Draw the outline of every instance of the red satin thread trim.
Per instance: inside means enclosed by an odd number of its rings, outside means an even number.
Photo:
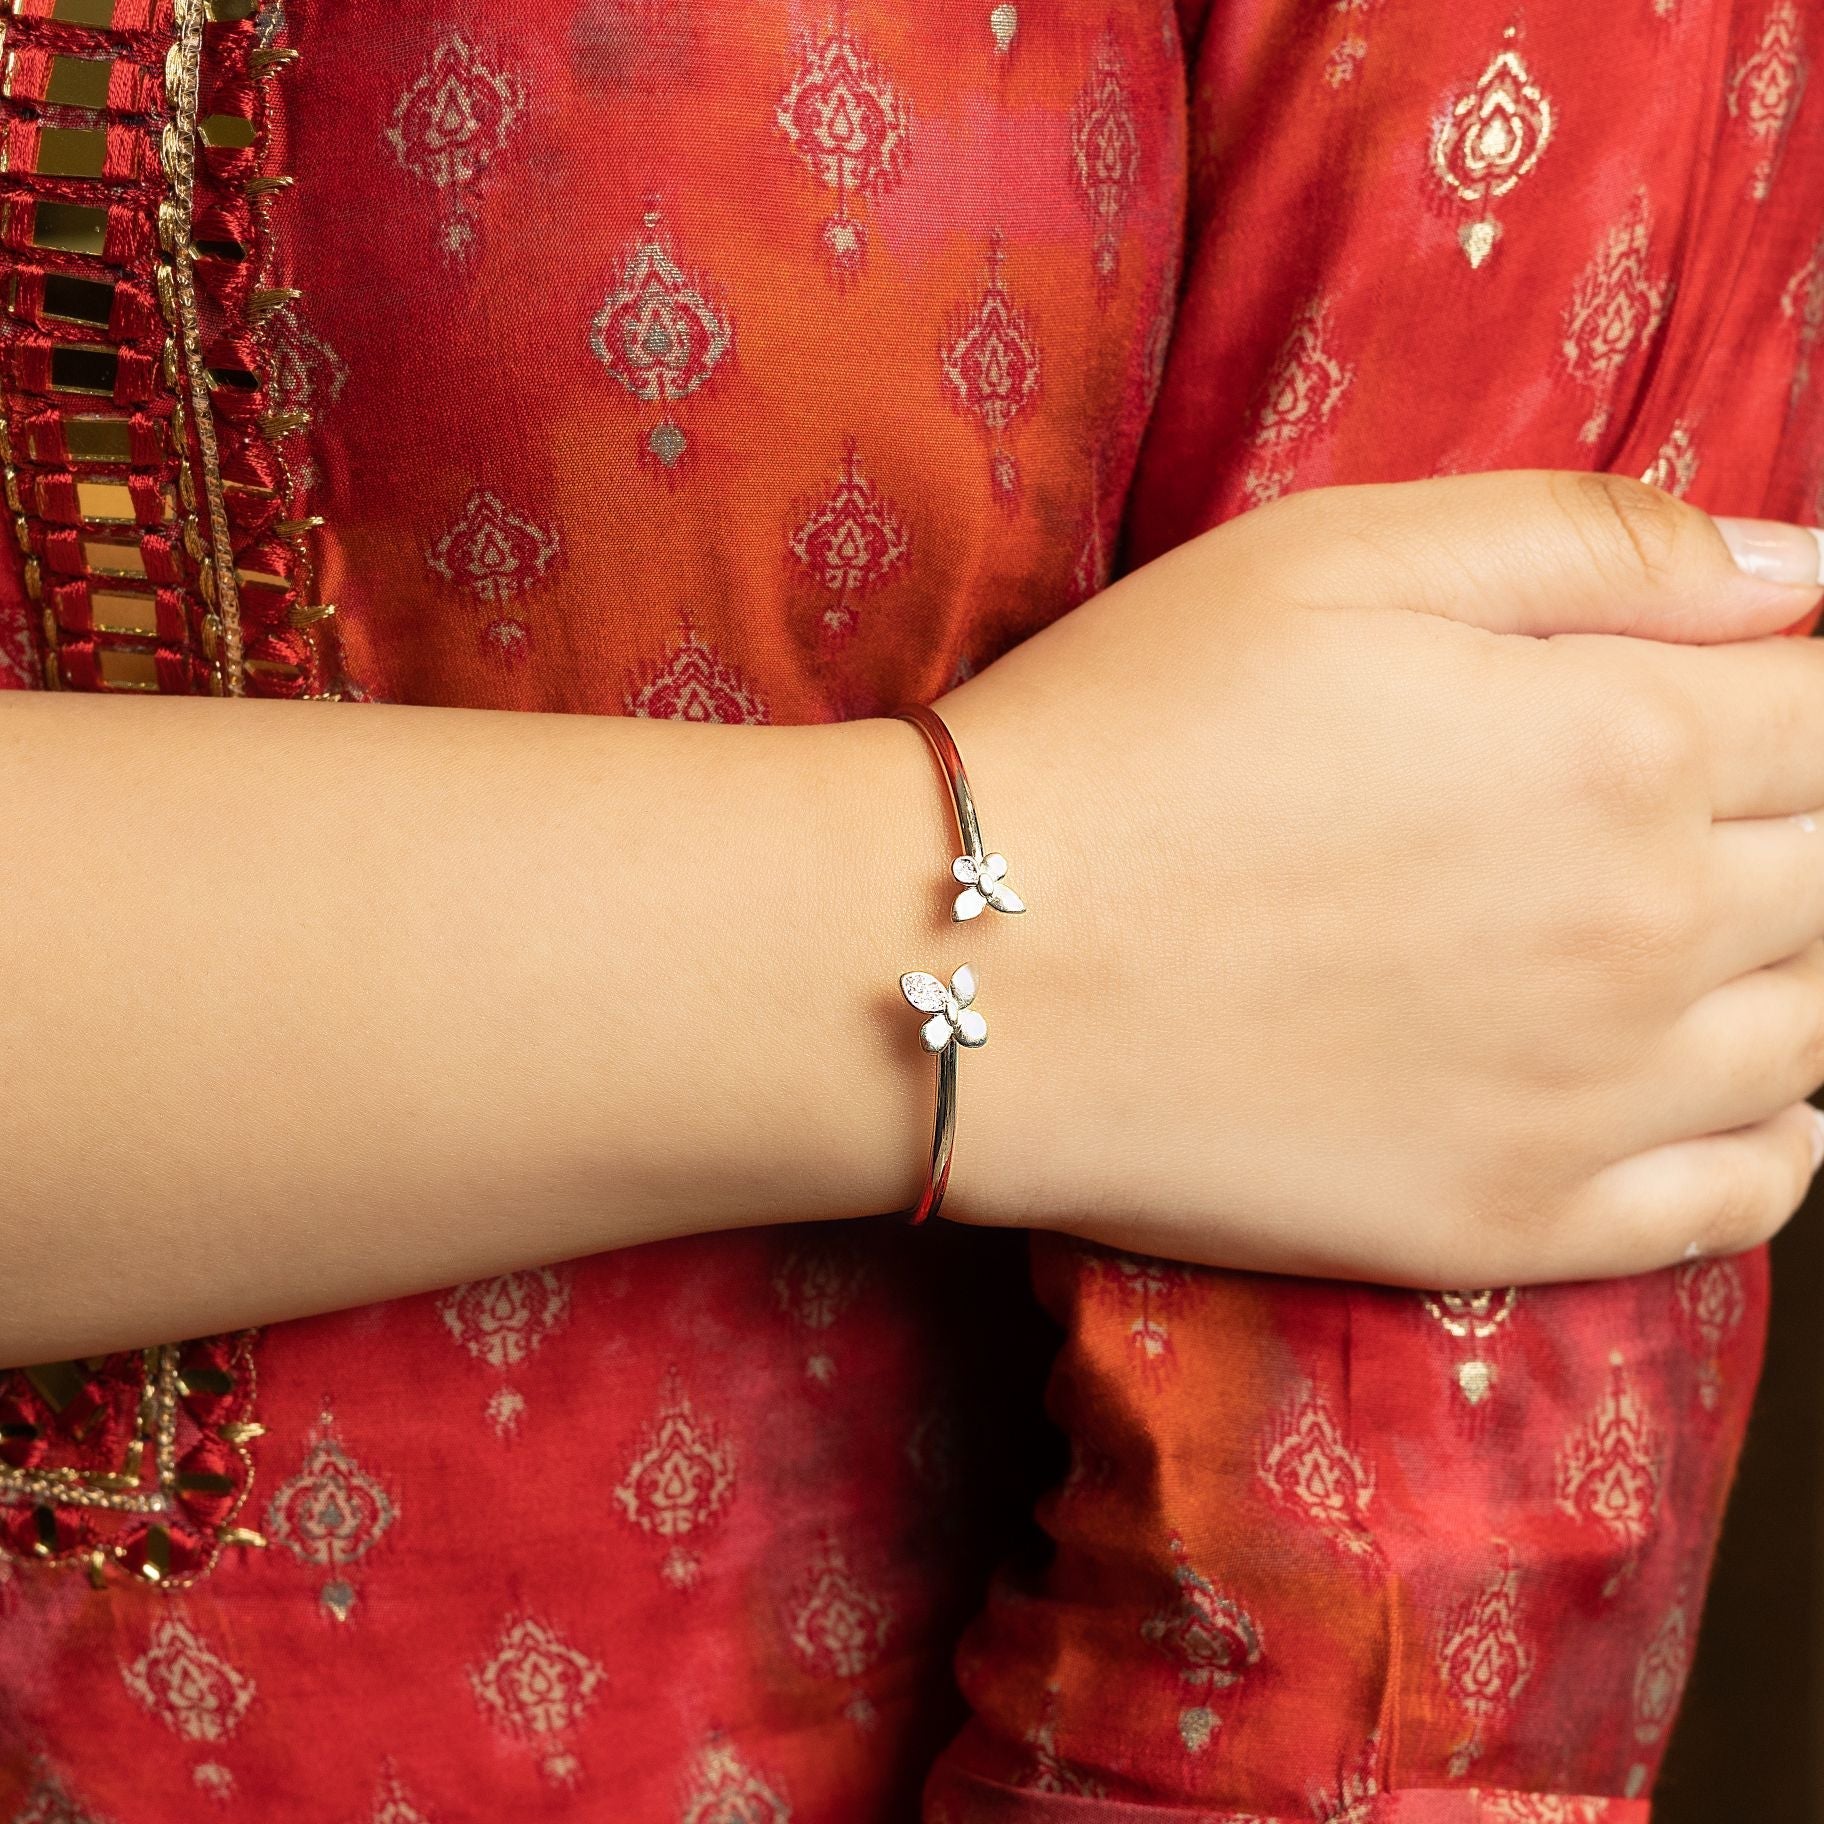
[[[144,32],[172,33],[174,23],[171,0],[114,0],[113,33]],[[56,0],[13,0],[13,9],[16,19],[51,22]],[[83,32],[77,28],[63,27],[62,33],[95,44],[96,34]]]
[[[39,474],[34,497],[39,517],[53,524],[71,526],[82,524],[78,483],[89,477],[69,472],[46,471]],[[165,522],[166,499],[161,485],[155,476],[135,474],[125,479],[134,514],[133,522],[118,525],[124,536],[133,525],[143,529],[155,529]]]
[[[104,131],[104,155],[102,168],[93,181],[120,183],[139,182],[159,172],[155,138],[147,129],[110,125]],[[4,145],[6,169],[22,177],[35,176],[41,157],[44,126],[39,122],[14,119],[7,122],[0,143]]]
[[[113,309],[108,323],[96,331],[102,338],[123,343],[146,338],[159,345],[163,330],[156,300],[147,289],[123,279],[115,285]],[[47,315],[46,288],[51,274],[48,268],[21,265],[13,271],[13,281],[8,301],[14,317],[48,332],[73,328],[65,319]]]
[[[104,238],[99,260],[116,269],[147,268],[155,236],[152,218],[144,211],[125,203],[93,194],[95,187],[62,180],[45,180],[46,189],[54,186],[73,194],[44,198],[52,202],[75,200],[105,212]],[[24,189],[22,179],[0,184],[0,246],[40,259],[43,251],[36,245],[38,196]],[[73,258],[69,263],[72,268],[81,263]]]
[[[115,54],[110,72],[107,104],[111,112],[152,115],[162,107],[162,85],[156,72],[128,57]],[[27,45],[13,52],[8,85],[11,98],[18,101],[45,102],[57,48]]]

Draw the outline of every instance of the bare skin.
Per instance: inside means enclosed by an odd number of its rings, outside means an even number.
[[[1824,824],[1824,749],[1824,647],[1765,638],[1815,605],[1818,589],[1746,576],[1707,517],[1635,485],[1512,475],[1312,493],[1246,516],[1129,578],[968,683],[943,703],[1030,917],[950,927],[947,809],[918,735],[898,723],[750,730],[460,711],[14,697],[0,704],[0,784],[12,884],[0,971],[0,1156],[9,1161],[0,1362],[42,1361],[345,1307],[527,1265],[709,1230],[890,1211],[914,1200],[930,1129],[930,1070],[895,984],[901,969],[975,963],[993,1042],[963,1061],[962,1137],[949,1214],[974,1223],[1036,1225],[1214,1264],[1424,1284],[1499,1283],[1625,1273],[1763,1240],[1801,1201],[1817,1129],[1802,1101],[1824,1078]]]

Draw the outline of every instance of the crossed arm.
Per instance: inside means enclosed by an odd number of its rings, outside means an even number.
[[[1823,806],[1824,651],[1769,635],[1816,605],[1817,543],[1798,528],[1729,529],[1745,569],[1709,517],[1631,483],[1512,475],[1313,493],[1249,515],[1130,577],[961,688],[943,706],[1034,915],[964,939],[947,924],[948,811],[916,732],[897,723],[752,730],[470,711],[19,696],[0,703],[0,787],[11,867],[0,972],[0,1155],[6,1162],[0,1362],[53,1360],[348,1306],[589,1252],[747,1224],[856,1217],[912,1203],[929,1143],[931,1082],[896,977],[975,962],[997,1042],[967,1060],[953,1215],[1044,1227],[1224,1265],[1427,1283],[1493,1283],[1631,1271],[1764,1238],[1796,1208],[1817,1158],[1805,1097],[1824,1077],[1824,839],[1802,814]]]

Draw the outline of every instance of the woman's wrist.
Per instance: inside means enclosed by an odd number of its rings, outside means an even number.
[[[646,1065],[673,1117],[657,1125],[646,1119],[653,1086],[640,1098],[638,1123],[604,1122],[595,1143],[604,1184],[603,1226],[591,1246],[666,1239],[720,1229],[851,1218],[902,1210],[916,1199],[929,1140],[930,1080],[897,992],[897,974],[928,928],[924,850],[941,845],[940,808],[914,731],[887,720],[811,727],[670,731],[693,754],[697,853],[667,844],[678,916],[659,953],[677,974],[664,1001],[678,1016],[645,1037]],[[665,1005],[642,997],[644,1011],[621,1008],[623,1030],[637,1034]],[[624,865],[604,858],[610,890]],[[609,971],[602,988],[612,996],[618,971]]]
[[[889,718],[780,732],[755,754],[757,791],[781,795],[796,833],[780,840],[795,879],[783,922],[795,932],[796,960],[768,1019],[780,1027],[779,1042],[793,1049],[802,1081],[790,1095],[799,1113],[782,1124],[777,1183],[748,1220],[782,1221],[882,1214],[912,1207],[918,1197],[929,1154],[932,1088],[928,1061],[921,1053],[897,985],[898,974],[930,952],[937,927],[929,881],[946,864],[942,801],[917,732]]]
[[[1068,828],[1040,811],[1031,784],[1047,770],[1022,760],[1017,729],[999,725],[985,704],[953,723],[986,848],[1010,859],[1009,883],[1040,908],[1031,917],[1005,918],[990,910],[963,922],[952,916],[960,885],[951,865],[964,848],[945,775],[919,731],[902,720],[879,719],[828,730],[850,789],[832,809],[848,825],[830,838],[866,858],[871,889],[860,895],[859,968],[878,989],[866,1024],[887,1049],[884,1067],[857,1079],[889,1087],[889,1102],[877,1103],[877,1089],[860,1088],[855,1099],[858,1143],[875,1149],[881,1171],[911,1192],[876,1208],[914,1208],[929,1173],[937,1088],[932,1056],[919,1045],[921,1014],[907,1007],[897,978],[912,969],[949,983],[959,967],[969,965],[978,982],[975,1008],[988,1023],[993,1042],[961,1050],[956,1062],[958,1118],[954,1172],[942,1211],[960,1221],[996,1220],[1007,1200],[994,1189],[1023,1179],[1030,1148],[1045,1146],[1040,1091],[1056,1036],[1042,1017],[1049,993],[1067,972],[1058,946],[1070,942],[1072,892],[1060,890],[1070,848]],[[876,1123],[905,1102],[908,1071],[913,1085],[910,1116],[899,1134],[882,1136]],[[907,1139],[916,1165],[909,1186],[904,1176]],[[939,705],[947,723],[959,699]]]
[[[1072,1073],[1095,1041],[1070,1019],[1075,971],[1093,965],[1101,909],[1095,901],[1073,811],[1079,746],[1041,733],[1036,702],[1026,702],[1016,681],[1004,689],[1001,668],[992,668],[936,705],[963,756],[987,848],[1003,854],[1028,915],[1013,920],[986,915],[960,927],[948,919],[954,890],[947,867],[955,850],[938,847],[933,857],[930,919],[932,971],[946,976],[959,962],[971,964],[978,984],[977,1006],[990,1024],[992,1041],[959,1064],[957,1149],[944,1214],[965,1223],[1059,1226],[1066,1213],[1028,1197],[1028,1188],[1046,1180],[1036,1163],[1069,1139],[1057,1131],[1059,1073]],[[931,789],[940,817],[945,803],[935,772]],[[955,841],[951,823],[941,841]]]

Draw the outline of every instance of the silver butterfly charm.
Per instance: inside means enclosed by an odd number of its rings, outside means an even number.
[[[930,1016],[921,1028],[920,1041],[927,1053],[942,1053],[953,1041],[969,1048],[984,1045],[988,1036],[985,1018],[971,1007],[978,990],[973,968],[963,964],[953,975],[948,988],[938,977],[922,971],[907,972],[899,979],[903,995],[913,1008]]]
[[[964,886],[953,904],[953,922],[974,920],[987,906],[1006,914],[1024,913],[1027,909],[1024,901],[1005,883],[1009,864],[1004,856],[996,852],[980,857],[965,855],[953,861],[953,877]]]

